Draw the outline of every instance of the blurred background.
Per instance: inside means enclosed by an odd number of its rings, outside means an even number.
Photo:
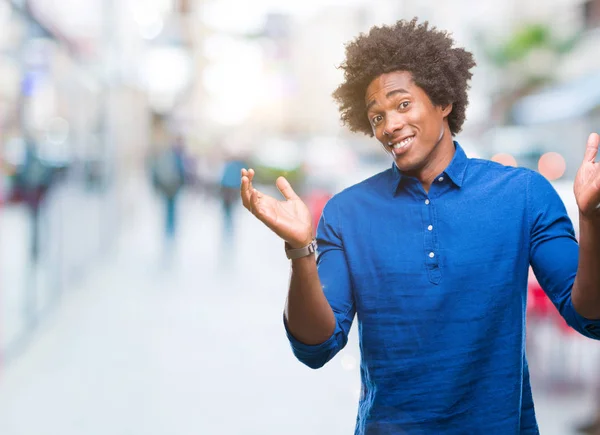
[[[475,53],[477,62],[464,131],[457,138],[469,155],[538,170],[555,184],[577,226],[577,210],[571,189],[590,131],[600,131],[600,0],[453,0],[306,0],[297,3],[280,0],[0,0],[0,433],[4,435],[55,434],[348,434],[353,432],[359,392],[359,353],[355,325],[347,349],[316,373],[295,361],[285,336],[281,318],[289,274],[282,243],[238,204],[239,168],[255,167],[259,186],[270,193],[276,176],[285,174],[318,217],[330,195],[392,165],[374,140],[344,130],[330,94],[341,81],[344,43],[371,27],[417,16],[453,33],[458,44]],[[599,345],[567,329],[532,277],[530,284],[528,351],[541,434],[569,435],[585,428],[591,434],[600,409]]]

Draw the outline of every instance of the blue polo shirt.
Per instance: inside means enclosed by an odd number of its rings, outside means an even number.
[[[296,358],[314,369],[323,366],[343,348],[356,313],[361,353],[361,391],[355,434],[380,435],[501,434],[538,434],[525,351],[525,321],[528,274],[530,264],[541,285],[570,326],[590,338],[600,339],[600,321],[587,320],[574,311],[570,294],[578,266],[578,246],[571,221],[558,194],[545,178],[531,170],[503,166],[487,160],[469,159],[457,142],[452,162],[426,192],[418,180],[402,174],[395,166],[333,196],[325,208],[318,229],[318,273],[326,296],[336,316],[337,326],[331,338],[318,346],[304,345],[287,332]]]

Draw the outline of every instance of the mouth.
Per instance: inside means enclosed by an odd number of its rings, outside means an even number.
[[[403,151],[408,148],[413,141],[416,135],[412,135],[405,138],[399,141],[395,142],[388,142],[388,146],[397,154],[399,152]]]

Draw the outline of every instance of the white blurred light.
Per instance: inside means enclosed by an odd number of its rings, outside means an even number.
[[[8,2],[0,2],[0,24],[4,24],[9,22],[11,15],[12,9]]]
[[[341,364],[344,370],[351,371],[355,370],[357,366],[357,362],[356,358],[350,355],[344,355],[341,359]]]
[[[69,131],[70,129],[68,121],[64,119],[59,117],[55,117],[49,121],[48,126],[46,132],[46,136],[47,140],[50,144],[57,145],[62,144],[66,142],[69,136]]]
[[[297,168],[301,165],[304,150],[300,148],[300,145],[294,141],[276,138],[271,138],[265,140],[260,148],[255,152],[254,161],[259,165],[274,167],[284,170],[293,170]]]
[[[245,121],[252,110],[253,104],[231,104],[221,100],[222,101],[213,101],[207,104],[208,117],[215,123],[224,126],[234,126],[242,124]]]
[[[172,11],[174,0],[129,0],[129,9],[133,15],[135,21],[139,24],[143,25],[153,21]]]
[[[145,83],[150,93],[174,93],[178,92],[187,85],[191,77],[191,68],[189,55],[182,49],[171,47],[156,47],[149,50],[144,61],[141,69]]]
[[[130,0],[130,10],[133,16],[134,21],[138,25],[140,35],[147,40],[151,40],[157,37],[162,31],[164,27],[164,16],[172,10],[173,4],[173,0]]]
[[[250,65],[243,73],[240,70],[225,63],[220,63],[207,66],[204,72],[203,79],[205,87],[208,93],[222,99],[228,99],[233,98],[236,100],[255,99],[260,97],[260,89],[262,74],[261,70]]]
[[[202,13],[202,21],[212,29],[217,30],[241,34],[254,32],[262,29],[264,22],[264,18],[267,11],[263,8],[261,8],[259,2],[255,1],[251,2],[238,0],[221,0],[208,2],[203,6]]]
[[[159,36],[163,29],[164,25],[162,19],[158,19],[157,21],[152,22],[145,25],[141,25],[139,30],[142,37],[147,40],[152,40]]]
[[[214,34],[205,39],[203,45],[204,56],[210,61],[230,58],[236,54],[245,53],[249,45],[246,41],[242,41],[238,38],[222,34]]]
[[[98,1],[62,0],[58,2],[51,0],[37,0],[29,2],[33,12],[37,19],[53,29],[60,29],[61,35],[75,38],[82,37],[98,37],[103,22],[102,5],[103,1]]]
[[[139,7],[133,11],[133,17],[135,22],[140,26],[147,26],[151,24],[161,20],[161,17],[157,10],[151,8],[143,7]]]
[[[217,59],[206,67],[203,73],[202,82],[211,100],[207,105],[210,118],[217,123],[230,126],[242,123],[258,105],[271,100],[273,95],[273,90],[264,71],[263,53],[258,45],[247,41],[229,38],[215,39],[208,45],[214,56],[220,55]]]
[[[366,0],[305,0],[297,2],[286,2],[279,0],[255,0],[251,2],[244,0],[213,0],[204,4],[202,19],[205,24],[216,30],[238,33],[246,33],[261,30],[264,23],[265,16],[270,13],[281,13],[293,15],[307,15],[315,12],[324,7],[337,5],[350,7],[368,3]]]

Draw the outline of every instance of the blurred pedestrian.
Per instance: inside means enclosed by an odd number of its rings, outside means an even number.
[[[573,188],[580,213],[580,245],[560,197],[549,182],[537,172],[468,157],[454,137],[464,125],[471,71],[475,64],[471,53],[455,46],[450,34],[414,20],[371,29],[347,45],[343,82],[334,93],[343,121],[351,130],[375,137],[393,161],[390,168],[337,194],[326,204],[314,240],[310,211],[283,176],[276,183],[285,200],[280,201],[253,188],[254,170],[243,171],[241,192],[243,205],[285,242],[285,253],[291,261],[291,276],[284,314],[284,325],[295,356],[311,368],[321,368],[345,346],[355,314],[359,325],[362,388],[355,434],[538,434],[525,347],[525,320],[528,270],[531,264],[539,283],[570,326],[587,337],[600,340],[600,308],[600,164],[595,163],[600,136],[592,134]]]
[[[17,196],[21,198],[27,206],[30,218],[30,258],[33,264],[39,260],[40,229],[40,211],[47,194],[51,186],[53,178],[53,171],[49,164],[42,159],[39,154],[36,141],[31,137],[26,137],[25,142],[25,157],[22,165],[17,167],[14,177],[14,187],[18,192]]]
[[[238,203],[239,199],[240,179],[240,175],[241,171],[244,167],[244,163],[240,158],[230,157],[225,161],[220,181],[220,196],[222,207],[223,219],[225,235],[232,235],[234,230],[233,219],[233,214],[234,208]]]
[[[153,183],[156,189],[162,197],[164,204],[164,228],[167,241],[171,241],[175,237],[177,226],[177,202],[178,196],[185,183],[186,178],[184,146],[184,142],[182,137],[178,136],[167,148],[162,150],[153,158],[152,165],[152,177]]]

